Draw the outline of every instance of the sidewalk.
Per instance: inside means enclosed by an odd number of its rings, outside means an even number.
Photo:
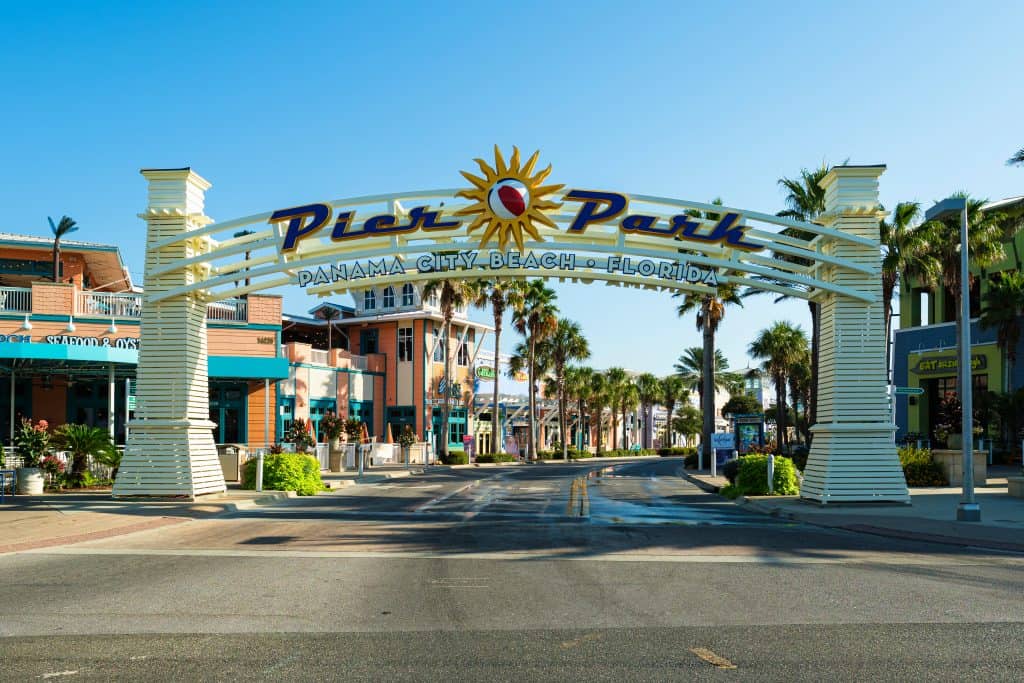
[[[1024,499],[1009,497],[1006,479],[997,472],[989,478],[987,486],[975,488],[976,501],[981,505],[982,522],[956,522],[956,507],[962,496],[960,487],[910,488],[911,505],[838,504],[823,506],[791,496],[741,497],[734,502],[748,509],[777,517],[821,526],[904,539],[1024,553]],[[728,483],[723,477],[712,478],[708,472],[683,472],[683,477],[711,493]]]

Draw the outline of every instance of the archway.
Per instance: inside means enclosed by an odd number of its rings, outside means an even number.
[[[190,168],[142,170],[149,184],[145,293],[141,330],[136,415],[114,489],[114,496],[159,495],[196,496],[225,490],[208,417],[205,319],[208,303],[296,283],[319,297],[386,283],[421,282],[449,277],[537,277],[591,283],[597,281],[667,291],[711,292],[724,281],[819,302],[822,311],[817,422],[801,496],[819,502],[910,501],[895,449],[886,386],[880,268],[878,180],[885,166],[840,166],[825,177],[826,211],[817,225],[723,206],[645,195],[569,188],[545,183],[551,168],[536,172],[537,153],[523,162],[516,150],[506,162],[496,147],[494,164],[477,159],[481,174],[462,172],[469,184],[462,188],[375,195],[306,204],[217,223],[204,214],[204,195],[210,184]]]

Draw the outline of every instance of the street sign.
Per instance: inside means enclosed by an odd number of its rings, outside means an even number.
[[[924,388],[918,387],[895,387],[895,395],[911,395],[915,396],[924,394]]]

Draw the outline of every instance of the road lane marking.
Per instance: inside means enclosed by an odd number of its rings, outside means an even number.
[[[742,564],[776,566],[780,567],[804,565],[834,565],[841,564],[871,566],[996,566],[1017,567],[1024,566],[1024,560],[1004,556],[979,558],[971,557],[961,559],[951,556],[927,557],[919,556],[801,557],[783,557],[754,555],[642,554],[615,553],[584,556],[573,555],[577,549],[566,549],[567,555],[531,551],[525,552],[506,551],[453,553],[418,551],[382,551],[264,550],[235,548],[219,549],[155,549],[103,548],[84,546],[66,546],[22,551],[10,554],[55,556],[59,555],[205,557],[238,557],[268,559],[404,559],[556,561],[649,562],[692,564]]]
[[[736,669],[737,666],[725,658],[718,655],[709,649],[700,647],[690,649],[689,651],[704,661],[720,669]]]
[[[483,482],[505,476],[507,473],[502,472],[485,478],[472,481],[446,494],[434,498],[414,508],[414,512],[421,512],[427,510],[432,507],[447,500],[452,497],[461,493],[471,488],[478,486]]]
[[[595,640],[598,640],[602,638],[602,634],[594,632],[583,635],[577,639],[561,642],[561,648],[566,649],[576,647],[582,643]]]

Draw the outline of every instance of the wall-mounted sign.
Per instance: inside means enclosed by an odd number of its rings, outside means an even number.
[[[0,334],[0,343],[6,342],[15,343],[31,343],[31,336],[29,335],[12,334],[8,335]]]
[[[126,349],[139,349],[139,338],[127,337],[115,339],[107,337],[91,337],[64,335],[48,335],[43,338],[44,343],[74,346],[89,346]]]
[[[493,381],[495,378],[495,374],[493,366],[481,365],[483,366],[477,366],[475,370],[475,374],[477,378],[487,381]]]
[[[925,358],[920,359],[917,364],[912,370],[915,374],[922,375],[954,375],[958,371],[959,365],[959,358],[955,355],[948,356]],[[983,370],[987,368],[987,357],[983,355],[972,355],[971,359],[972,371]]]

